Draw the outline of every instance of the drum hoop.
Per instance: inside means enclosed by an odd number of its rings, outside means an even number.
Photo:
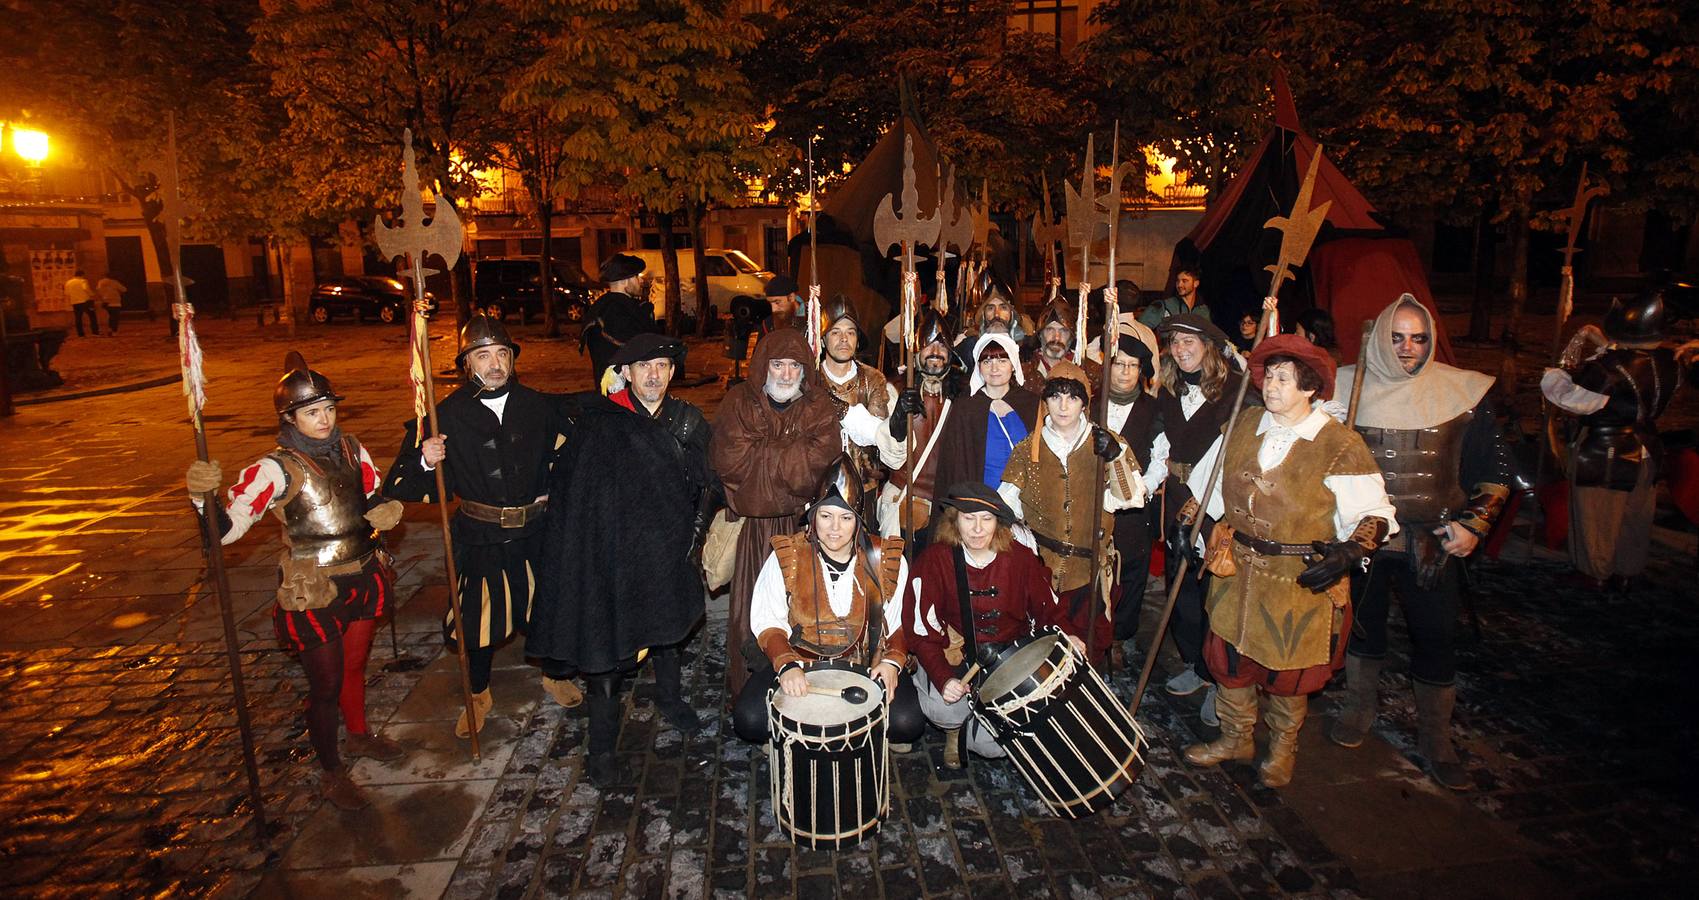
[[[847,671],[863,676],[870,682],[869,689],[878,691],[881,701],[862,715],[842,722],[826,725],[802,722],[786,715],[778,709],[775,700],[781,690],[776,682],[767,691],[767,704],[770,740],[776,743],[780,741],[805,745],[811,748],[822,748],[837,742],[852,742],[851,748],[862,746],[866,742],[857,740],[866,736],[877,725],[887,721],[890,697],[878,680],[871,677],[871,670],[861,666],[834,660],[826,660],[804,665],[804,672],[820,669]],[[841,731],[837,733],[816,735],[807,733],[807,729]]]
[[[1065,640],[1065,634],[1061,629],[1054,626],[1048,626],[1025,637],[1013,641],[997,654],[995,664],[981,677],[979,694],[984,694],[984,685],[1016,655],[1043,638],[1054,635],[1058,638],[1057,645],[1070,648],[1072,642]],[[1034,693],[1035,687],[1030,687],[1024,691],[1020,690],[1023,685],[1031,685],[1034,681],[1033,673],[1028,673],[1003,693],[1005,698],[1011,697],[1017,694],[1029,696]],[[1044,658],[1049,659],[1049,653]]]
[[[1035,690],[1015,695],[1004,701],[984,703],[986,709],[1009,720],[1009,714],[1051,700],[1078,670],[1079,657],[1077,651],[1070,642],[1063,641],[1058,646],[1066,648],[1062,658]]]

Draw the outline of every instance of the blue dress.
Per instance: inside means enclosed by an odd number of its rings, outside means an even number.
[[[1002,482],[1002,474],[1015,445],[1027,435],[1027,429],[1017,411],[1012,410],[1003,416],[987,415],[986,454],[983,481],[991,488],[996,489]]]

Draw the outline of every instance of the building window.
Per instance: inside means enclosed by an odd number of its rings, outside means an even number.
[[[520,240],[520,253],[524,256],[539,256],[542,252],[542,240],[540,236],[538,237],[522,237]]]
[[[489,258],[500,258],[507,255],[507,241],[503,239],[477,239],[475,243],[475,252],[477,257],[482,259]]]

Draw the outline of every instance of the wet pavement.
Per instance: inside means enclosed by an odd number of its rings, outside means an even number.
[[[500,655],[481,761],[452,736],[459,682],[436,633],[446,599],[434,509],[415,507],[390,542],[398,558],[398,613],[380,632],[369,675],[370,718],[410,751],[398,762],[356,761],[353,773],[375,799],[372,809],[347,814],[322,803],[300,713],[305,680],[269,632],[278,526],[267,520],[226,553],[270,827],[254,841],[219,619],[179,480],[193,450],[179,391],[161,388],[31,407],[0,423],[0,697],[0,891],[8,896],[519,897],[886,896],[1597,896],[1674,894],[1699,881],[1693,692],[1680,678],[1699,630],[1693,597],[1694,535],[1660,529],[1651,585],[1626,599],[1572,587],[1561,559],[1517,544],[1478,572],[1478,639],[1465,618],[1457,731],[1477,790],[1457,796],[1432,787],[1415,766],[1412,697],[1397,661],[1382,682],[1383,712],[1371,741],[1353,752],[1326,743],[1328,696],[1314,701],[1293,784],[1277,792],[1258,787],[1250,765],[1196,771],[1177,759],[1182,746],[1213,731],[1197,721],[1198,700],[1150,693],[1139,715],[1151,742],[1140,782],[1106,812],[1076,823],[1050,817],[1006,762],[978,762],[964,775],[941,771],[938,733],[894,760],[891,813],[874,840],[850,852],[796,850],[773,824],[765,754],[733,738],[722,704],[724,598],[717,599],[686,663],[687,689],[707,727],[685,739],[657,717],[647,671],[629,688],[620,748],[622,783],[602,793],[582,782],[583,711],[556,707],[512,645]],[[408,411],[401,329],[343,326],[305,329],[296,345],[348,395],[344,423],[386,462]],[[271,446],[270,388],[288,342],[239,321],[208,326],[209,442],[229,473]],[[548,390],[587,387],[587,368],[571,342],[543,342],[521,329],[526,380]],[[692,347],[693,364],[725,365],[711,344]],[[711,412],[720,387],[684,391]],[[1127,697],[1131,674],[1112,679]]]

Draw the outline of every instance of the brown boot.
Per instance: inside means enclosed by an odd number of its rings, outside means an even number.
[[[963,762],[961,752],[962,728],[958,727],[954,729],[947,729],[943,730],[944,742],[943,763],[944,769],[957,770],[963,769]]]
[[[370,802],[363,790],[350,779],[345,768],[321,773],[320,794],[340,810],[353,811],[363,809],[369,806]]]
[[[1440,686],[1425,684],[1418,681],[1415,685],[1418,737],[1417,751],[1426,763],[1427,770],[1435,782],[1453,791],[1467,791],[1472,785],[1465,769],[1458,757],[1451,738],[1451,721],[1455,700],[1455,685]]]
[[[484,691],[472,695],[473,705],[472,711],[475,717],[475,729],[481,732],[486,717],[493,705],[493,700],[487,687]],[[467,711],[463,707],[455,726],[455,733],[457,737],[464,739],[470,738],[473,729],[468,727]]]
[[[1344,703],[1328,733],[1329,739],[1340,747],[1357,748],[1365,741],[1377,715],[1379,679],[1385,660],[1363,658],[1348,654],[1346,658],[1346,690]]]
[[[1261,784],[1274,789],[1290,783],[1295,765],[1295,753],[1298,734],[1306,718],[1308,700],[1307,696],[1279,696],[1269,695],[1264,720],[1270,729],[1267,755],[1258,767]]]
[[[1183,754],[1187,762],[1199,766],[1209,766],[1231,760],[1252,760],[1255,753],[1253,734],[1257,711],[1257,692],[1254,686],[1239,688],[1220,687],[1216,694],[1216,710],[1220,723],[1220,735],[1215,740],[1186,747]]]
[[[374,732],[365,734],[350,731],[343,747],[350,755],[382,761],[393,761],[401,758],[405,752],[401,745]]]
[[[566,708],[571,708],[581,705],[584,699],[583,693],[571,679],[555,679],[545,675],[543,679],[543,685],[546,693],[559,705]]]

